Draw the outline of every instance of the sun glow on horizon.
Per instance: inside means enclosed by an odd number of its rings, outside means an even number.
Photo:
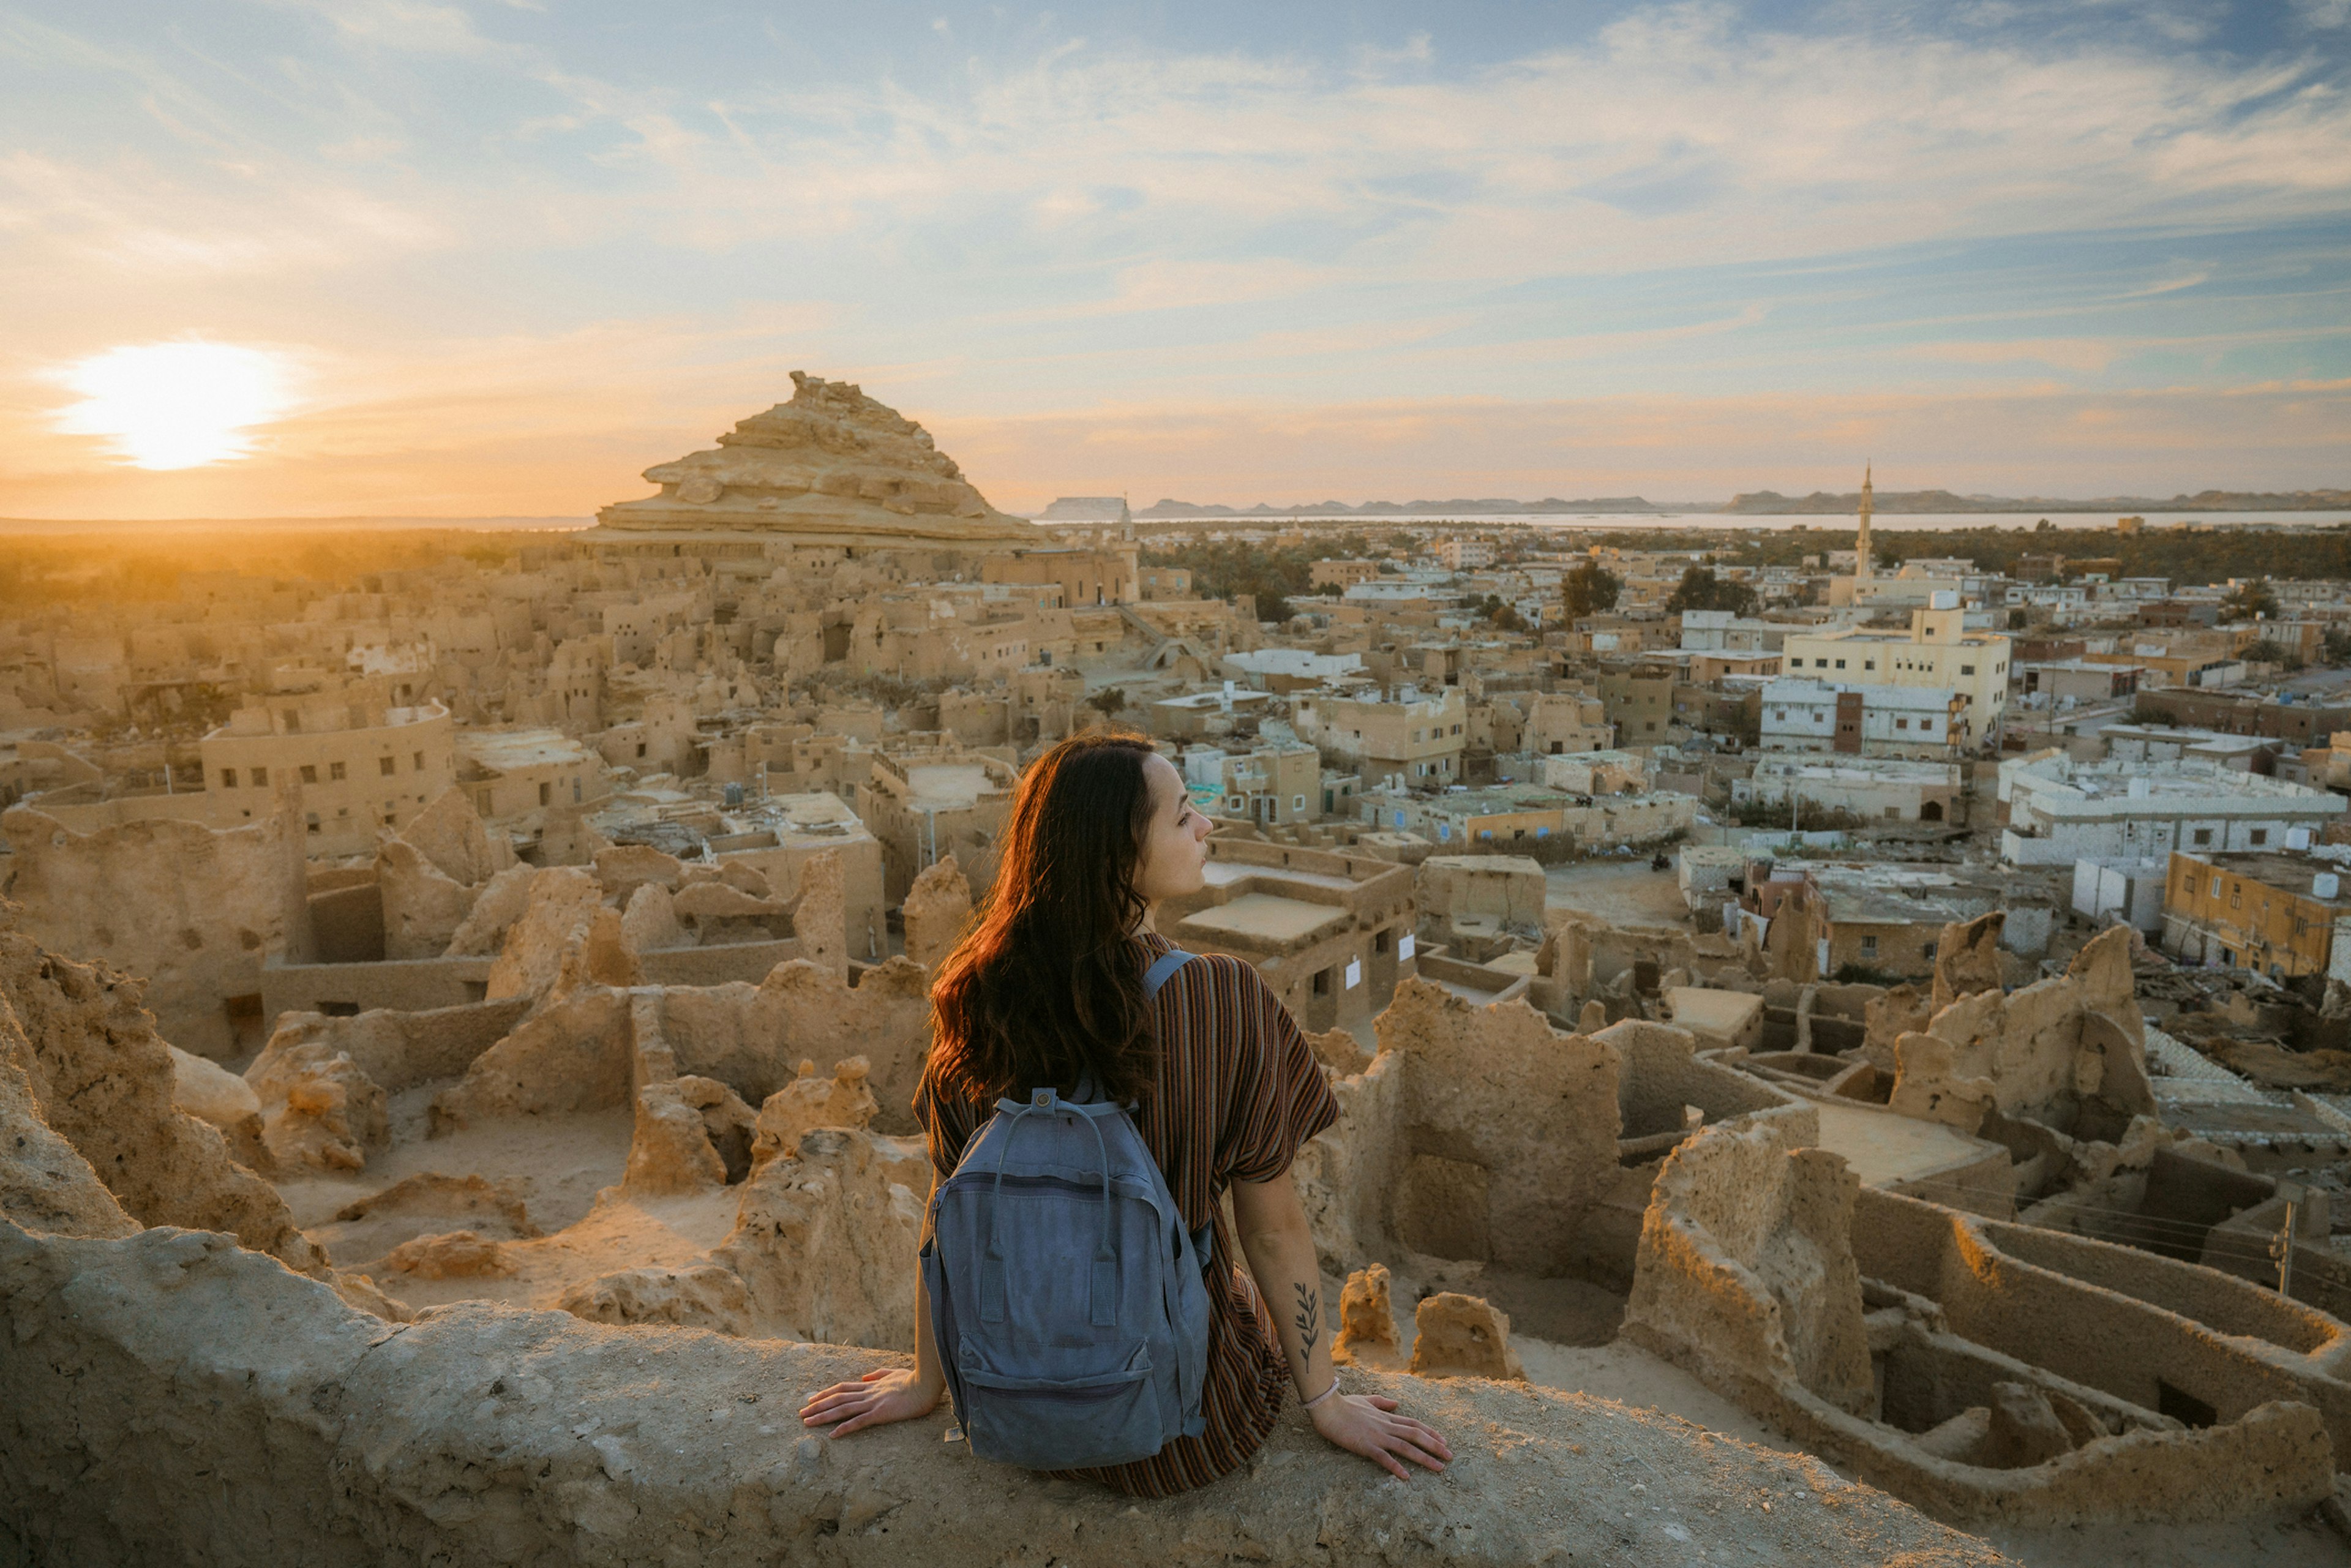
[[[108,437],[127,464],[150,470],[186,469],[245,457],[253,451],[252,429],[278,418],[292,403],[290,366],[285,356],[266,350],[197,340],[119,346],[66,366],[57,378],[82,400],[59,413],[58,427],[68,433]]]

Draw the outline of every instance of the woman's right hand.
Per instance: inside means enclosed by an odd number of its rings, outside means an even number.
[[[1398,1401],[1379,1396],[1352,1396],[1342,1393],[1314,1406],[1309,1413],[1319,1434],[1336,1446],[1375,1461],[1401,1479],[1409,1475],[1399,1459],[1404,1458],[1430,1470],[1441,1472],[1453,1456],[1441,1435],[1417,1419],[1395,1414]]]
[[[863,1427],[923,1416],[936,1407],[943,1389],[925,1386],[918,1371],[884,1368],[867,1373],[859,1381],[834,1385],[810,1396],[799,1412],[805,1427],[832,1427],[831,1436],[838,1438]]]

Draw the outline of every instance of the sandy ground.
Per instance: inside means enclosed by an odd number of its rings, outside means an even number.
[[[1569,863],[1547,868],[1546,907],[1583,912],[1619,925],[1667,925],[1681,929],[1687,916],[1675,870],[1653,871],[1646,855]]]
[[[405,1092],[392,1103],[392,1147],[373,1155],[361,1173],[308,1175],[277,1183],[297,1220],[338,1264],[368,1271],[387,1292],[414,1309],[471,1299],[550,1308],[569,1286],[630,1267],[676,1267],[698,1261],[730,1231],[740,1200],[739,1187],[686,1198],[632,1201],[599,1196],[622,1181],[633,1123],[630,1111],[535,1115],[484,1122],[434,1139],[425,1136],[434,1084]],[[349,1222],[333,1218],[343,1207],[426,1172],[458,1177],[477,1175],[519,1191],[537,1238],[518,1237],[507,1227],[428,1212],[386,1212]],[[500,1241],[504,1270],[488,1275],[433,1280],[369,1265],[415,1236],[469,1228]]]

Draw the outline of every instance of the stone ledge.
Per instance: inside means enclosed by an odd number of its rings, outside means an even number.
[[[397,1327],[345,1308],[329,1291],[219,1235],[158,1228],[120,1240],[38,1237],[0,1223],[0,1558],[53,1563],[180,1559],[216,1563],[1534,1563],[1676,1559],[1930,1565],[2001,1563],[1993,1550],[1801,1456],[1772,1453],[1603,1399],[1471,1380],[1435,1384],[1351,1371],[1351,1386],[1388,1388],[1447,1433],[1459,1458],[1447,1473],[1402,1483],[1322,1443],[1294,1407],[1248,1469],[1185,1498],[1147,1502],[990,1466],[942,1441],[939,1417],[833,1441],[803,1433],[793,1412],[806,1391],[903,1358],[842,1347],[736,1340],[694,1330],[601,1328],[560,1313],[457,1306]]]

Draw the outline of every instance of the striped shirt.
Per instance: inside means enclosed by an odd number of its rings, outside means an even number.
[[[1236,1266],[1238,1251],[1220,1200],[1233,1181],[1265,1182],[1285,1175],[1300,1145],[1335,1122],[1338,1110],[1318,1062],[1290,1014],[1249,962],[1230,956],[1202,956],[1178,968],[1152,1003],[1159,1058],[1154,1086],[1134,1118],[1190,1229],[1214,1222],[1209,1266],[1211,1313],[1201,1437],[1176,1438],[1148,1460],[1075,1473],[1132,1494],[1163,1498],[1205,1484],[1238,1469],[1260,1447],[1280,1416],[1293,1384],[1267,1312],[1246,1269]],[[969,1141],[994,1113],[994,1106],[939,1096],[926,1073],[914,1106],[927,1131],[929,1153],[941,1179],[952,1174]],[[1174,945],[1145,932],[1146,963]]]

